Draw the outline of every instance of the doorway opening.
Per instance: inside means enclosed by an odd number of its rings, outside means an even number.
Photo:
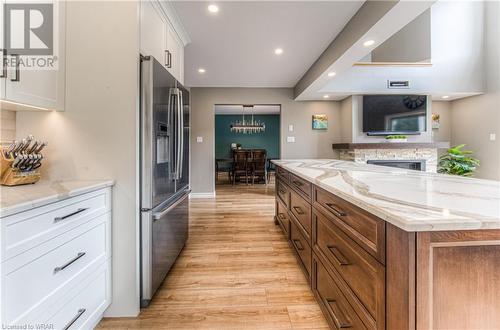
[[[215,185],[242,185],[269,184],[274,182],[275,168],[271,160],[280,158],[280,146],[281,106],[274,104],[218,104],[214,106],[215,116]]]

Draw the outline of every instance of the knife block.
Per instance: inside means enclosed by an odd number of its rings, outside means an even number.
[[[39,171],[35,170],[31,171],[22,171],[14,169],[11,166],[14,160],[13,158],[6,158],[2,148],[0,155],[0,184],[7,186],[14,186],[27,184],[31,184],[35,183],[40,180],[41,176]]]

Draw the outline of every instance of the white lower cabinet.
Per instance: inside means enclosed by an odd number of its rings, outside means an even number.
[[[29,328],[62,329],[86,329],[94,327],[100,320],[104,311],[111,302],[111,188],[106,188],[77,196],[2,218],[0,230],[1,235],[0,258],[1,281],[0,285],[1,303],[0,323],[4,326],[13,326]],[[28,230],[29,223],[39,230],[36,234]]]

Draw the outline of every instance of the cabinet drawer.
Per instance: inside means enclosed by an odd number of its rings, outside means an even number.
[[[6,217],[2,221],[2,261],[10,258],[47,241],[84,223],[109,211],[111,203],[110,195],[111,197],[110,189],[104,189],[71,198],[58,202]]]
[[[276,173],[278,177],[287,183],[289,182],[289,172],[285,170],[281,167],[280,166],[276,166]]]
[[[339,228],[329,219],[318,212],[314,211],[313,218],[314,228],[313,247],[316,253],[323,256],[326,262],[325,267],[336,270],[340,276],[348,285],[361,304],[359,308],[365,308],[371,317],[372,321],[376,324],[382,322],[385,316],[385,268],[373,257],[352,240]]]
[[[283,231],[286,238],[289,238],[290,226],[290,221],[287,209],[282,203],[280,200],[276,200],[276,218],[280,225]]]
[[[324,214],[328,216],[346,233],[369,253],[377,258],[380,262],[385,263],[385,222],[379,219],[365,211],[342,199],[322,189],[315,187],[313,205]]]
[[[76,295],[72,296],[55,314],[50,317],[46,324],[53,325],[53,329],[90,329],[94,327],[102,314],[109,304],[109,286],[107,283],[109,269],[105,269],[97,274],[93,274],[82,286],[78,288]]]
[[[108,223],[96,220],[97,224],[91,223],[93,226],[73,237],[68,234],[68,240],[64,243],[49,250],[37,258],[29,260],[22,255],[12,260],[3,263],[2,277],[3,283],[5,304],[4,315],[7,322],[15,322],[57,292],[61,290],[77,276],[88,268],[106,259],[109,246],[109,232]]]
[[[290,204],[289,199],[290,190],[288,186],[283,183],[283,181],[279,180],[277,180],[276,185],[276,193],[285,206],[287,208],[288,208]]]
[[[290,240],[292,244],[294,249],[298,255],[301,261],[306,273],[308,280],[310,280],[311,270],[311,249],[306,239],[293,221],[291,221],[290,226]]]
[[[290,174],[290,185],[298,191],[310,202],[311,198],[312,184],[309,182],[293,174]]]
[[[311,233],[311,205],[301,197],[295,192],[291,190],[290,197],[290,210],[297,220],[299,225],[307,239],[310,243]]]
[[[355,329],[368,329],[366,327],[346,298],[337,284],[335,279],[328,273],[323,265],[316,257],[313,257],[313,269],[312,288],[315,295],[325,316],[333,329],[340,329],[344,328]]]

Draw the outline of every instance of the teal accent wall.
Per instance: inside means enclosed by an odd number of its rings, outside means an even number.
[[[258,120],[265,123],[266,128],[264,133],[249,134],[235,133],[230,131],[230,126],[233,122],[242,120],[241,115],[215,115],[215,158],[227,158],[231,157],[231,143],[237,143],[241,144],[241,147],[250,149],[257,148],[267,149],[267,156],[271,158],[280,158],[280,152],[279,147],[280,145],[280,115],[255,115],[253,120]],[[246,115],[244,119],[248,119]]]

